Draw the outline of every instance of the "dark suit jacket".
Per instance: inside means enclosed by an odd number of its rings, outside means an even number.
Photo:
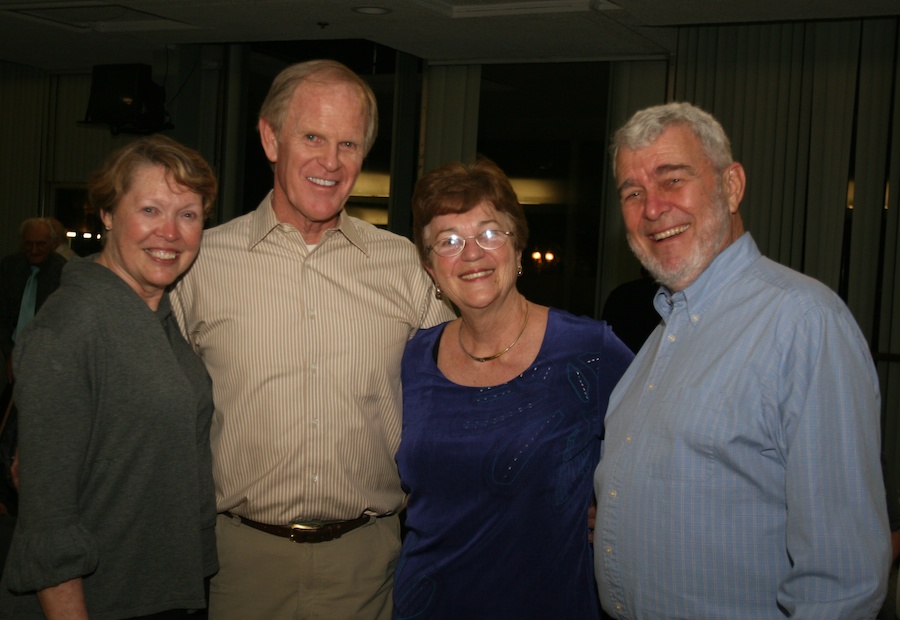
[[[651,277],[643,277],[637,280],[630,281],[620,285],[611,292],[603,308],[601,319],[607,322],[616,334],[634,353],[638,352],[661,319],[653,304],[654,297],[660,286]]]
[[[23,252],[6,256],[0,263],[0,345],[4,358],[8,359],[13,347],[12,337],[18,320],[19,308],[26,283],[31,273],[30,266]],[[51,252],[47,258],[40,266],[36,303],[36,309],[40,307],[51,293],[59,286],[61,273],[66,260],[55,252]]]

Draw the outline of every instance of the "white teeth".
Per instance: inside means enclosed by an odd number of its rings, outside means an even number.
[[[173,251],[157,250],[146,250],[150,255],[156,258],[163,260],[173,260],[177,257],[177,253]]]
[[[461,279],[466,280],[470,280],[485,276],[491,273],[491,270],[482,271],[461,276]]]
[[[689,228],[689,225],[683,225],[651,236],[652,240],[659,241],[668,238],[681,233],[685,231]]]
[[[331,181],[319,178],[311,177],[307,177],[307,180],[313,183],[321,186],[330,187],[335,185],[338,183],[335,181]]]

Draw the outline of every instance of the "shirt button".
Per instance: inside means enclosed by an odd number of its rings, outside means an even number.
[[[690,317],[691,322],[693,323],[697,323],[699,320],[699,315],[697,315],[695,314]]]
[[[651,392],[654,390],[654,384],[650,384],[649,386],[648,384],[647,390]]]
[[[627,437],[626,435],[625,441],[629,443],[632,442],[632,437],[633,436],[629,435]]]
[[[312,481],[315,483],[318,483],[319,481],[319,476],[318,474],[314,474],[312,477]]]
[[[612,490],[609,494],[610,497],[613,498],[617,497],[617,492],[616,490]]]
[[[676,340],[676,336],[674,334],[670,334],[668,337],[668,341],[673,344]]]
[[[617,603],[615,606],[615,610],[618,611],[622,611],[623,607],[621,604]]]
[[[613,550],[611,546],[607,546],[604,550],[606,554],[611,555]]]
[[[313,425],[318,426],[319,424],[319,418],[313,418],[311,422],[312,422]]]
[[[318,364],[314,364],[316,363],[310,365],[310,371],[312,374],[316,374],[318,370]]]

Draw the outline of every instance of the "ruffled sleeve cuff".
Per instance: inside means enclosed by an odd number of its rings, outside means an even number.
[[[4,574],[10,590],[17,593],[24,593],[42,590],[76,578],[91,574],[96,570],[99,558],[98,546],[94,537],[78,523],[70,526],[39,532],[31,532],[18,527],[13,538]]]

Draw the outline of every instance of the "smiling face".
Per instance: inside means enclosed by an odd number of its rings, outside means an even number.
[[[291,224],[299,230],[307,243],[317,243],[324,231],[335,226],[360,172],[364,157],[367,122],[362,95],[355,85],[345,82],[304,82],[294,92],[280,132],[276,131],[266,119],[260,119],[259,126],[263,147],[275,170],[273,206],[279,221]]]
[[[464,315],[471,310],[488,308],[493,304],[515,298],[509,294],[514,293],[521,253],[517,251],[514,239],[508,239],[505,244],[494,250],[485,250],[478,245],[473,237],[466,240],[462,253],[452,257],[444,257],[431,252],[429,262],[426,268],[436,283]],[[481,202],[469,211],[435,216],[425,228],[424,234],[430,246],[440,239],[454,234],[463,237],[472,237],[488,229],[507,231],[511,230],[508,218],[497,212],[489,202]]]
[[[157,165],[144,165],[135,169],[129,188],[112,212],[101,211],[101,218],[108,230],[104,249],[97,262],[107,267],[122,278],[155,311],[167,286],[188,269],[198,253],[203,227],[203,200],[197,193],[174,183],[164,167]]]
[[[682,290],[694,282],[720,252],[733,242],[743,231],[737,211],[743,195],[745,179],[742,166],[736,162],[729,165],[721,173],[716,171],[703,149],[702,143],[686,125],[673,125],[664,130],[652,145],[634,150],[620,149],[616,161],[616,174],[620,199],[629,245],[642,264],[661,283],[674,292]]]

